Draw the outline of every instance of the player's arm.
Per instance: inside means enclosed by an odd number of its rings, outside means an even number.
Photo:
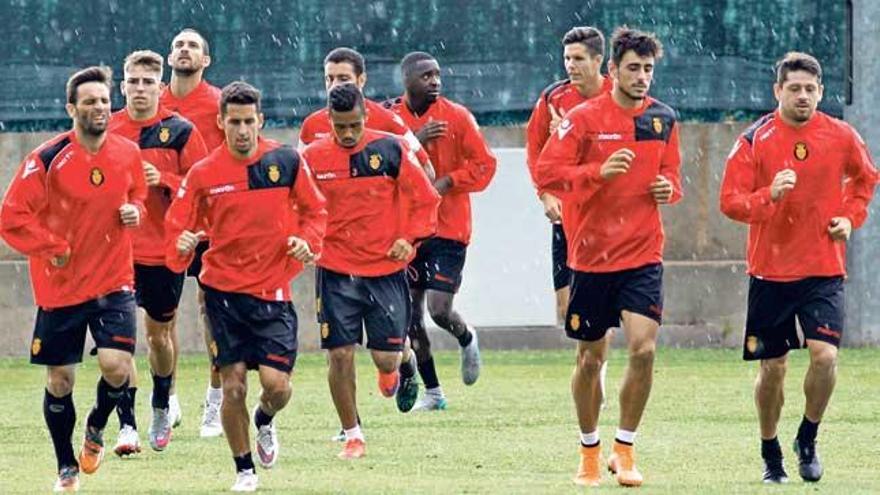
[[[311,261],[319,257],[322,250],[328,215],[326,208],[326,199],[317,187],[305,158],[300,155],[300,163],[291,193],[293,200],[298,212],[299,224],[294,237],[305,242],[309,256],[304,256],[302,261]],[[296,246],[289,245],[295,252]]]
[[[457,126],[460,130],[462,137],[463,166],[451,172],[448,176],[451,180],[450,192],[480,192],[487,188],[496,171],[497,160],[480,132],[475,119],[470,113],[465,110],[457,116]]]
[[[403,210],[408,212],[408,216],[403,223],[403,237],[410,245],[414,245],[420,241],[433,235],[437,228],[437,212],[440,202],[440,197],[431,182],[418,165],[417,160],[412,151],[404,147],[401,154],[402,161],[397,183],[401,199],[406,206]]]
[[[663,156],[661,160],[660,172],[651,185],[651,191],[654,196],[656,201],[660,204],[672,204],[676,203],[682,199],[683,195],[680,172],[681,159],[680,154],[679,131],[679,126],[677,122],[673,124],[670,136],[667,142]]]
[[[758,185],[756,172],[758,164],[753,151],[752,145],[741,136],[736,142],[728,157],[720,191],[720,208],[723,214],[734,220],[746,223],[759,223],[770,219],[776,211],[776,203],[771,195],[771,185]]]
[[[545,96],[543,93],[539,98],[532,112],[526,128],[526,157],[528,169],[534,185],[537,190],[537,173],[536,169],[537,161],[545,144],[550,136],[550,115]]]
[[[142,223],[147,214],[147,211],[144,203],[148,193],[148,188],[144,171],[144,163],[140,150],[138,149],[134,152],[130,153],[129,170],[131,181],[127,195],[126,203],[120,206],[119,210],[120,220],[124,227],[137,227]]]
[[[48,205],[46,190],[46,170],[42,162],[36,154],[30,154],[21,164],[12,181],[0,206],[0,236],[14,249],[25,255],[50,259],[70,253],[70,246],[66,240],[55,235],[43,226],[40,215]]]
[[[563,200],[585,201],[602,187],[603,179],[601,173],[603,162],[591,162],[579,163],[587,145],[587,136],[585,123],[572,114],[573,110],[557,130],[548,140],[541,151],[535,167],[539,195],[547,192]],[[620,168],[625,167],[625,160],[621,157]]]
[[[162,174],[160,180],[160,184],[170,190],[172,195],[176,194],[182,180],[193,165],[204,158],[208,153],[207,147],[201,134],[194,125],[186,143],[178,156],[178,168],[177,173],[167,172]]]
[[[846,177],[843,198],[842,216],[847,218],[850,222],[852,229],[862,227],[868,215],[868,206],[873,196],[875,187],[879,178],[870,153],[865,143],[855,130],[851,130],[851,144],[845,171]]]
[[[314,131],[312,130],[313,124],[311,124],[312,120],[311,118],[307,117],[303,122],[297,137],[297,143],[296,150],[298,153],[302,153],[306,147],[314,141]]]
[[[195,248],[198,243],[205,235],[204,231],[196,229],[198,222],[201,200],[201,192],[198,185],[199,167],[193,167],[181,184],[174,199],[166,212],[165,221],[165,252],[166,266],[174,272],[181,273],[187,268],[194,258]]]

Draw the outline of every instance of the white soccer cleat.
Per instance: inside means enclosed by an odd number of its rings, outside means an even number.
[[[171,394],[169,397],[169,417],[173,428],[177,428],[181,424],[182,420],[182,412],[177,394]]]
[[[257,435],[255,441],[255,449],[257,453],[257,457],[260,464],[263,468],[268,469],[272,468],[277,461],[280,448],[276,430],[274,423],[269,423],[258,428]],[[259,406],[259,404],[254,410],[254,417]]]
[[[121,457],[132,455],[140,452],[141,450],[139,440],[139,435],[136,429],[129,425],[125,425],[119,432],[114,450],[115,454]]]
[[[252,469],[247,469],[237,473],[235,484],[231,487],[231,491],[236,492],[255,492],[258,486],[258,477]]]
[[[464,385],[472,385],[479,379],[481,368],[481,359],[476,329],[468,324],[468,329],[473,335],[472,341],[466,346],[461,348],[461,373]]]
[[[223,429],[221,419],[221,403],[217,402],[205,401],[204,408],[200,428],[200,437],[207,438],[221,436],[223,433]]]
[[[419,398],[412,410],[414,412],[421,412],[446,410],[447,406],[447,402],[445,396],[431,393],[426,393],[420,398]]]

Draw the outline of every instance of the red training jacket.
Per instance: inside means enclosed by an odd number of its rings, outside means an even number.
[[[170,85],[166,86],[160,96],[160,104],[169,110],[180,114],[195,125],[202,137],[208,151],[211,151],[225,142],[225,136],[223,132],[217,125],[217,116],[219,112],[219,103],[221,95],[221,90],[203,80],[193,91],[181,98],[175,97],[170,89]]]
[[[778,281],[791,281],[813,276],[831,276],[846,275],[845,242],[834,242],[827,231],[832,217],[840,216],[849,218],[854,229],[860,227],[867,218],[867,208],[877,182],[877,174],[865,143],[853,128],[846,123],[818,111],[803,127],[795,128],[783,122],[778,111],[763,117],[750,126],[736,142],[728,158],[720,194],[720,207],[723,213],[732,219],[749,224],[748,255],[748,273],[757,277]],[[775,203],[771,198],[770,186],[776,174],[785,169],[793,169],[797,175],[796,186]]]
[[[176,242],[183,230],[194,231],[200,223],[199,212],[204,212],[212,236],[209,249],[204,254],[200,281],[216,290],[248,294],[268,301],[290,301],[290,282],[302,269],[302,264],[286,254],[288,237],[294,235],[305,240],[315,254],[320,254],[326,223],[325,199],[315,185],[307,165],[296,151],[275,141],[259,138],[257,154],[245,160],[235,159],[225,145],[218,147],[189,171],[166,216],[166,261],[169,268],[177,272],[184,271],[193,258],[193,252],[181,257],[176,248]]]
[[[166,211],[177,191],[181,181],[193,164],[206,156],[207,151],[199,133],[192,123],[161,106],[153,118],[143,121],[132,120],[126,108],[114,113],[111,117],[109,131],[114,132],[138,144],[143,160],[153,164],[161,173],[159,186],[149,187],[145,204],[147,211],[147,218],[133,234],[134,263],[153,266],[161,266],[165,264],[164,221]]]
[[[621,108],[608,93],[576,106],[560,124],[555,136],[548,140],[536,164],[538,187],[561,198],[567,204],[562,226],[568,236],[568,258],[571,269],[587,272],[612,272],[662,262],[664,235],[659,207],[648,189],[658,174],[666,177],[673,185],[671,204],[682,199],[678,127],[674,110],[648,96],[641,107],[634,109]],[[630,149],[636,154],[629,171],[608,181],[600,177],[600,167],[611,154],[622,148]]]
[[[45,142],[26,157],[13,178],[0,209],[0,234],[11,247],[28,256],[34,296],[37,305],[44,308],[56,308],[78,304],[120,290],[133,290],[132,229],[123,227],[118,209],[125,203],[135,204],[141,211],[141,222],[145,221],[144,199],[147,193],[138,145],[118,135],[108,134],[98,153],[92,154],[80,145],[73,130],[68,131]],[[70,249],[70,257],[66,265],[58,269],[49,262]]]
[[[442,196],[438,214],[438,226],[436,236],[469,244],[472,228],[470,193],[478,192],[486,189],[495,173],[496,167],[496,158],[485,141],[473,116],[466,108],[442,97],[430,106],[424,115],[417,116],[412,113],[405,102],[405,97],[400,97],[393,100],[386,101],[384,105],[400,116],[410,129],[419,130],[428,122],[434,120],[448,122],[447,132],[445,136],[430,141],[425,147],[433,165],[438,179],[447,176],[452,179],[453,187]]]
[[[405,269],[407,262],[393,261],[386,256],[395,240],[402,238],[413,244],[432,235],[437,227],[437,209],[440,199],[424,172],[402,138],[387,133],[366,129],[360,143],[355,148],[343,148],[331,137],[315,141],[304,150],[304,157],[311,164],[317,184],[326,197],[329,216],[323,256],[318,261],[318,265],[333,271],[360,276],[381,276]]]

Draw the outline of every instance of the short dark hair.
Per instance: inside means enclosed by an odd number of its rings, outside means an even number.
[[[254,104],[258,113],[261,111],[261,92],[253,86],[243,81],[234,81],[223,88],[221,93],[220,102],[220,111],[222,115],[226,114],[228,104],[247,105]]]
[[[353,110],[357,107],[363,111],[365,107],[364,98],[359,88],[354,83],[347,83],[333,87],[328,96],[328,107],[331,111],[338,112],[348,112]]]
[[[331,63],[349,63],[353,68],[356,76],[362,75],[365,71],[365,59],[360,53],[353,49],[346,47],[339,47],[330,51],[326,56],[324,60],[324,65]]]
[[[73,104],[77,104],[77,91],[79,86],[91,82],[96,82],[104,84],[108,89],[112,90],[112,69],[105,66],[91,66],[78,71],[69,78],[66,84],[66,94],[68,103]]]
[[[806,53],[793,51],[785,54],[785,56],[776,63],[776,69],[777,83],[781,85],[786,81],[789,72],[798,71],[804,71],[816,76],[820,85],[822,78],[822,69],[818,60],[814,57]]]
[[[612,60],[615,65],[619,65],[625,53],[631,50],[641,57],[653,56],[656,60],[663,56],[663,48],[661,43],[653,33],[644,32],[624,26],[620,26],[614,30],[611,40],[611,44]]]
[[[579,26],[571,29],[563,36],[562,41],[563,46],[576,43],[584,45],[592,55],[600,55],[604,56],[605,52],[605,40],[604,36],[600,30],[594,27],[588,26]]]
[[[436,61],[435,57],[428,53],[420,51],[415,51],[409,53],[403,57],[400,63],[400,69],[405,78],[410,72],[416,63],[427,60],[432,60]]]
[[[186,33],[191,33],[195,34],[200,38],[202,46],[203,51],[205,55],[210,55],[210,51],[209,44],[207,40],[203,34],[197,30],[193,28],[184,28],[175,35],[175,38],[181,34]]]

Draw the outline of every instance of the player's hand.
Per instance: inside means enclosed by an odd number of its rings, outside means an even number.
[[[287,247],[288,245],[287,255],[293,257],[298,261],[302,263],[308,263],[314,261],[316,257],[312,252],[307,242],[304,240],[295,236],[290,236],[287,240]]]
[[[797,179],[797,175],[795,171],[791,169],[784,169],[776,174],[770,188],[771,199],[775,202],[780,200],[786,193],[795,187]]]
[[[140,211],[138,207],[130,203],[126,203],[121,206],[118,211],[119,211],[121,223],[126,227],[137,227],[140,222]]]
[[[67,265],[70,258],[71,250],[69,246],[64,253],[59,255],[53,256],[50,261],[51,265],[57,268],[61,268]]]
[[[437,179],[433,182],[433,185],[438,194],[443,195],[447,193],[451,189],[453,185],[452,179],[448,176],[444,176]]]
[[[827,228],[829,234],[834,241],[842,241],[846,242],[850,237],[852,230],[852,224],[848,217],[833,217],[830,222],[828,229]]]
[[[177,239],[176,246],[178,253],[182,256],[186,256],[195,249],[198,244],[205,235],[204,231],[193,232],[186,230],[184,230]]]
[[[543,193],[540,198],[541,201],[544,207],[544,215],[553,223],[557,223],[561,221],[561,206],[562,204],[559,198],[549,193]]]
[[[400,238],[395,241],[387,254],[389,258],[395,261],[406,261],[412,254],[415,248],[407,240]]]
[[[417,138],[424,147],[432,140],[445,136],[447,133],[447,121],[439,121],[431,120],[415,133]]]
[[[161,174],[159,170],[151,163],[146,161],[142,161],[142,164],[145,176],[146,184],[149,186],[157,186],[160,184]]]
[[[561,114],[557,111],[553,105],[548,105],[549,110],[551,117],[549,125],[549,134],[552,135],[557,131],[558,127],[561,122],[563,118]]]
[[[600,175],[605,181],[610,180],[629,171],[632,161],[635,156],[634,152],[626,148],[621,148],[609,156],[602,165],[600,169]]]
[[[650,191],[656,203],[661,204],[667,204],[671,200],[673,193],[673,186],[670,180],[662,175],[657,175],[655,181],[650,184]]]

